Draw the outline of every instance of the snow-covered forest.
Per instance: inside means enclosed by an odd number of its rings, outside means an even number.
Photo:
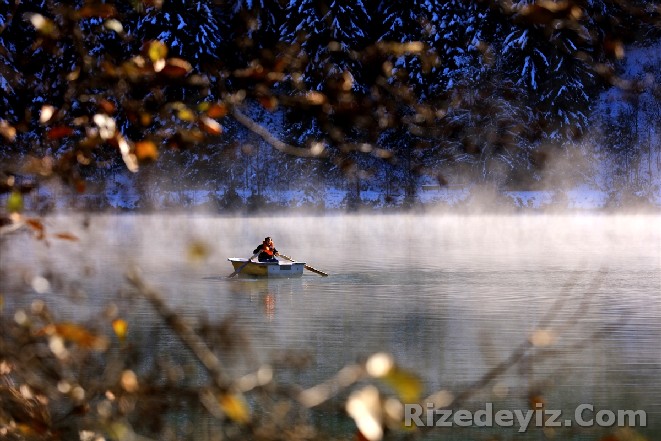
[[[25,193],[25,204],[43,210],[65,201],[83,208],[118,208],[144,209],[199,205],[221,210],[242,207],[296,206],[330,208],[366,205],[381,208],[427,203],[461,205],[477,199],[477,189],[490,188],[502,203],[534,208],[549,205],[596,207],[661,204],[659,2],[602,0],[566,1],[328,1],[295,0],[64,2],[0,1],[0,122],[3,193]]]

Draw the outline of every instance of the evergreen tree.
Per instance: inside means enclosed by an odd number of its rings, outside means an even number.
[[[16,118],[17,91],[23,87],[24,83],[24,79],[22,75],[18,70],[16,66],[16,59],[17,55],[16,44],[14,40],[17,35],[8,33],[8,28],[12,25],[12,21],[15,17],[15,11],[10,8],[9,2],[3,2],[0,5],[0,118],[12,120]],[[17,25],[12,28],[17,30]]]
[[[410,1],[399,0],[391,2],[379,2],[376,11],[374,38],[376,41],[384,43],[393,42],[405,44],[422,42],[432,20],[434,7],[429,0],[416,0]],[[402,84],[413,87],[419,94],[424,88],[428,81],[426,77],[434,63],[438,63],[438,55],[432,47],[428,46],[417,52],[406,52],[391,59],[392,67],[388,81],[392,84]]]
[[[132,32],[135,36],[137,45],[146,41],[155,40],[163,42],[168,48],[170,56],[180,57],[191,63],[196,71],[216,70],[215,63],[222,61],[219,49],[222,40],[221,27],[224,16],[223,12],[213,1],[205,0],[165,0],[161,6],[149,6],[138,20]]]
[[[312,89],[321,90],[328,80],[349,81],[341,86],[351,89],[360,87],[361,64],[352,52],[363,48],[368,41],[370,17],[362,1],[336,0],[331,2],[310,0],[291,0],[287,8],[287,20],[280,29],[283,39],[290,43],[301,42],[301,54],[307,61],[304,71],[304,80]]]

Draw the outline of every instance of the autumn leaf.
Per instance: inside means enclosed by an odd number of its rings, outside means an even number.
[[[139,383],[137,375],[131,370],[126,370],[122,372],[120,380],[121,387],[127,392],[132,393],[136,393],[139,389]]]
[[[275,109],[278,105],[278,101],[275,97],[271,96],[264,96],[258,98],[259,103],[267,110],[271,111]]]
[[[15,140],[17,131],[15,127],[11,126],[7,121],[0,119],[0,135],[6,139],[7,141],[12,142]]]
[[[171,58],[170,60],[169,58],[161,70],[160,68],[160,73],[171,78],[181,78],[185,76],[192,71],[192,65],[185,60],[178,58]]]
[[[112,114],[116,111],[116,107],[115,104],[110,101],[105,99],[101,99],[98,103],[99,109],[104,112],[108,114]]]
[[[167,56],[168,50],[167,46],[163,43],[159,41],[151,41],[146,43],[146,53],[150,60],[154,63],[158,62],[159,60],[163,60]]]
[[[392,355],[385,353],[376,353],[367,360],[365,367],[368,374],[373,377],[379,379],[395,391],[403,402],[418,402],[423,389],[421,380],[417,375],[401,368],[395,364]]]
[[[116,16],[116,10],[113,5],[101,4],[89,4],[84,6],[78,11],[78,15],[82,18],[88,18],[95,17],[107,19]]]
[[[310,91],[305,97],[306,102],[311,105],[322,105],[326,103],[327,99],[325,95],[319,92],[315,91]]]
[[[209,246],[203,241],[196,240],[188,245],[188,259],[193,262],[199,262],[203,261],[207,259],[211,253]]]
[[[125,320],[121,319],[115,319],[112,323],[112,327],[114,332],[122,344],[125,340],[128,332],[128,324]]]
[[[44,239],[45,235],[45,228],[42,222],[36,219],[26,219],[25,221],[26,225],[35,231],[37,236],[37,239],[40,240]]]
[[[74,241],[78,241],[79,239],[78,237],[70,233],[64,232],[62,233],[56,233],[54,236],[59,239],[63,240]]]
[[[103,336],[98,336],[92,333],[85,328],[76,324],[63,322],[61,323],[48,325],[38,332],[37,335],[57,335],[66,341],[74,343],[83,348],[92,349],[102,351],[106,349],[108,345],[107,339]]]
[[[140,123],[142,126],[146,126],[150,125],[152,121],[152,117],[149,113],[143,112],[141,112],[139,118]]]
[[[51,120],[55,113],[56,113],[56,109],[54,106],[50,105],[43,105],[40,110],[40,123],[44,124]]]
[[[402,401],[407,403],[418,402],[420,398],[423,389],[421,380],[418,376],[410,372],[397,367],[395,367],[387,374],[380,379],[395,391]]]
[[[135,143],[135,154],[139,161],[151,160],[155,161],[158,157],[158,150],[156,145],[153,141],[147,140],[145,141],[139,141]]]
[[[74,131],[71,127],[65,126],[58,126],[50,128],[47,132],[47,138],[53,140],[62,138],[68,136],[73,135]]]
[[[201,116],[199,122],[201,128],[207,133],[211,135],[217,136],[222,133],[222,127],[217,121],[205,116]]]
[[[243,397],[235,394],[224,394],[219,397],[219,403],[222,410],[232,421],[242,424],[247,424],[250,420],[250,415],[248,407]]]
[[[57,26],[53,20],[47,18],[40,14],[36,13],[29,13],[24,16],[30,21],[30,22],[38,32],[47,37],[54,39],[58,37],[58,30]]]
[[[227,115],[228,111],[227,106],[223,104],[219,104],[215,103],[210,105],[208,109],[205,110],[207,116],[211,118],[221,118]]]
[[[20,192],[14,189],[10,194],[7,200],[6,206],[9,213],[18,213],[22,212],[23,208],[23,198]]]
[[[84,180],[80,179],[76,179],[74,182],[74,187],[77,193],[84,193],[86,189],[86,184]]]

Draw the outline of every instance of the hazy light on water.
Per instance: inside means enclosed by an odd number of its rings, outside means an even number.
[[[12,235],[2,246],[4,308],[20,323],[36,295],[62,320],[98,317],[111,301],[117,310],[107,320],[108,331],[128,341],[165,328],[149,308],[135,308],[134,294],[126,287],[125,272],[138,265],[144,278],[162,292],[169,305],[195,324],[201,317],[211,322],[229,320],[249,336],[251,356],[232,358],[242,388],[250,389],[275,379],[275,358],[289,351],[308,351],[312,372],[295,378],[304,388],[303,401],[312,407],[333,393],[322,382],[336,375],[341,384],[355,382],[355,371],[344,377],[343,369],[365,359],[367,372],[382,381],[393,368],[420,375],[424,394],[446,404],[458,397],[458,389],[483,375],[521,344],[530,344],[535,351],[558,350],[558,358],[534,360],[534,373],[507,372],[485,390],[499,399],[516,400],[521,397],[521,383],[561,374],[552,392],[607,397],[628,380],[623,373],[646,369],[628,394],[658,394],[661,390],[646,380],[658,378],[661,305],[661,215],[585,215],[495,216],[422,215],[228,218],[184,215],[55,217],[44,220],[47,231],[67,231],[79,238],[77,242],[50,240],[50,247],[26,234]],[[302,279],[274,281],[226,279],[232,270],[227,257],[248,257],[265,236],[272,236],[279,251],[331,274],[327,279],[306,271]],[[376,418],[367,404],[373,397],[369,393],[354,396],[351,412],[369,428]],[[541,323],[553,307],[558,314],[546,323]],[[155,350],[171,351],[169,339]],[[26,297],[6,295],[14,290],[27,292]],[[127,376],[126,387],[139,387]]]

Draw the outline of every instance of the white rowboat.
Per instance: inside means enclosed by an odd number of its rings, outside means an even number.
[[[244,266],[238,274],[239,276],[248,277],[287,278],[294,278],[301,277],[305,266],[305,262],[286,262],[282,261],[274,262],[264,262],[250,261],[248,264],[248,259],[242,258],[228,258],[236,272],[240,268]]]

